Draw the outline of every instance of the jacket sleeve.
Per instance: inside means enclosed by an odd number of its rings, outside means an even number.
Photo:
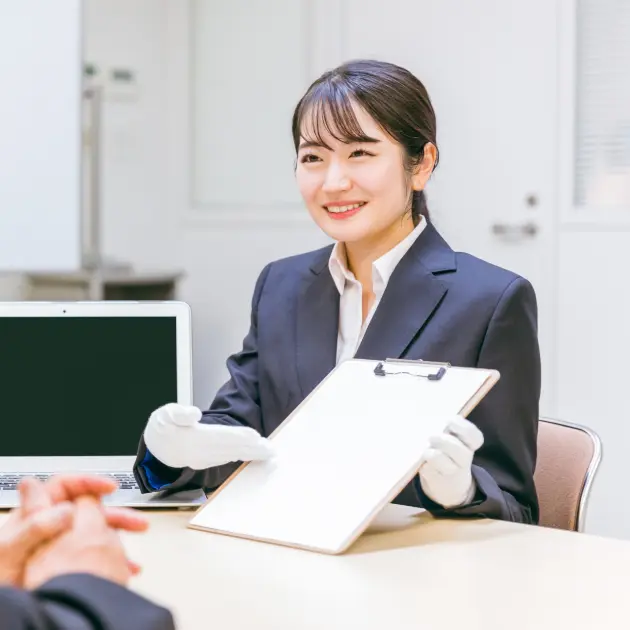
[[[472,471],[477,488],[476,496],[469,505],[447,510],[435,503],[423,493],[418,475],[413,482],[422,506],[437,516],[478,516],[525,523],[538,523],[539,507],[534,482],[534,471],[536,463],[541,375],[540,355],[537,334],[537,305],[534,290],[530,283],[522,278],[517,278],[506,288],[495,309],[480,350],[477,367],[499,370],[500,380],[468,417],[484,434],[484,443],[474,457]]]
[[[71,628],[75,630],[121,630],[129,628],[136,630],[174,630],[173,617],[169,611],[116,584],[87,574],[70,574],[53,579],[33,592],[11,588],[0,588],[0,628],[8,630],[65,630]]]
[[[266,265],[257,280],[252,301],[250,328],[240,351],[227,359],[227,366],[230,377],[218,392],[209,409],[203,412],[202,423],[241,426],[248,426],[263,434],[263,428],[260,406],[258,370],[258,306],[271,265]],[[159,461],[147,450],[143,437],[141,437],[133,473],[143,494],[160,490],[172,492],[197,488],[212,490],[219,486],[239,466],[238,462],[197,472],[189,468],[171,468]]]

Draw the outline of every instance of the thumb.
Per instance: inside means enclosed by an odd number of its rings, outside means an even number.
[[[28,477],[21,480],[18,488],[20,499],[20,509],[22,516],[26,518],[39,511],[52,507],[52,501],[43,483],[36,478]]]
[[[75,502],[74,526],[77,533],[85,535],[89,537],[97,532],[108,529],[105,513],[100,502],[93,497],[87,496],[81,496]]]
[[[165,421],[178,426],[187,427],[196,425],[200,420],[202,416],[201,410],[194,406],[189,406],[177,404],[169,404],[162,408],[165,415]]]
[[[19,525],[15,534],[12,538],[11,552],[18,557],[26,560],[38,546],[61,534],[72,526],[74,509],[72,503],[61,503],[51,508],[40,511],[22,520]]]

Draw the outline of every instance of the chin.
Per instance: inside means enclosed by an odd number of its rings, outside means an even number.
[[[358,242],[372,237],[374,233],[373,221],[370,220],[369,216],[356,216],[348,219],[340,220],[331,218],[325,210],[312,215],[312,217],[320,229],[333,240],[347,243]]]
[[[352,225],[350,221],[346,222],[340,222],[329,219],[324,221],[318,222],[319,227],[331,238],[337,241],[348,243],[359,242],[372,236],[372,230],[367,226],[358,224]]]

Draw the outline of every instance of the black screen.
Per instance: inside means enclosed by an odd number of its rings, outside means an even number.
[[[98,456],[135,454],[142,431],[151,412],[162,404],[177,401],[176,317],[0,317],[0,387],[1,413],[0,456]]]

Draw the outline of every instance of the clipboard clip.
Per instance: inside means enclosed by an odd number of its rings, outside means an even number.
[[[420,360],[392,359],[386,359],[386,361],[378,363],[374,370],[374,375],[379,376],[394,375],[403,374],[421,378],[425,378],[431,381],[438,381],[442,379],[448,368],[452,367],[450,363],[446,363],[432,362]],[[385,363],[390,364],[416,365],[420,364],[424,366],[436,366],[439,368],[436,373],[421,374],[403,370],[391,371],[386,370]]]

